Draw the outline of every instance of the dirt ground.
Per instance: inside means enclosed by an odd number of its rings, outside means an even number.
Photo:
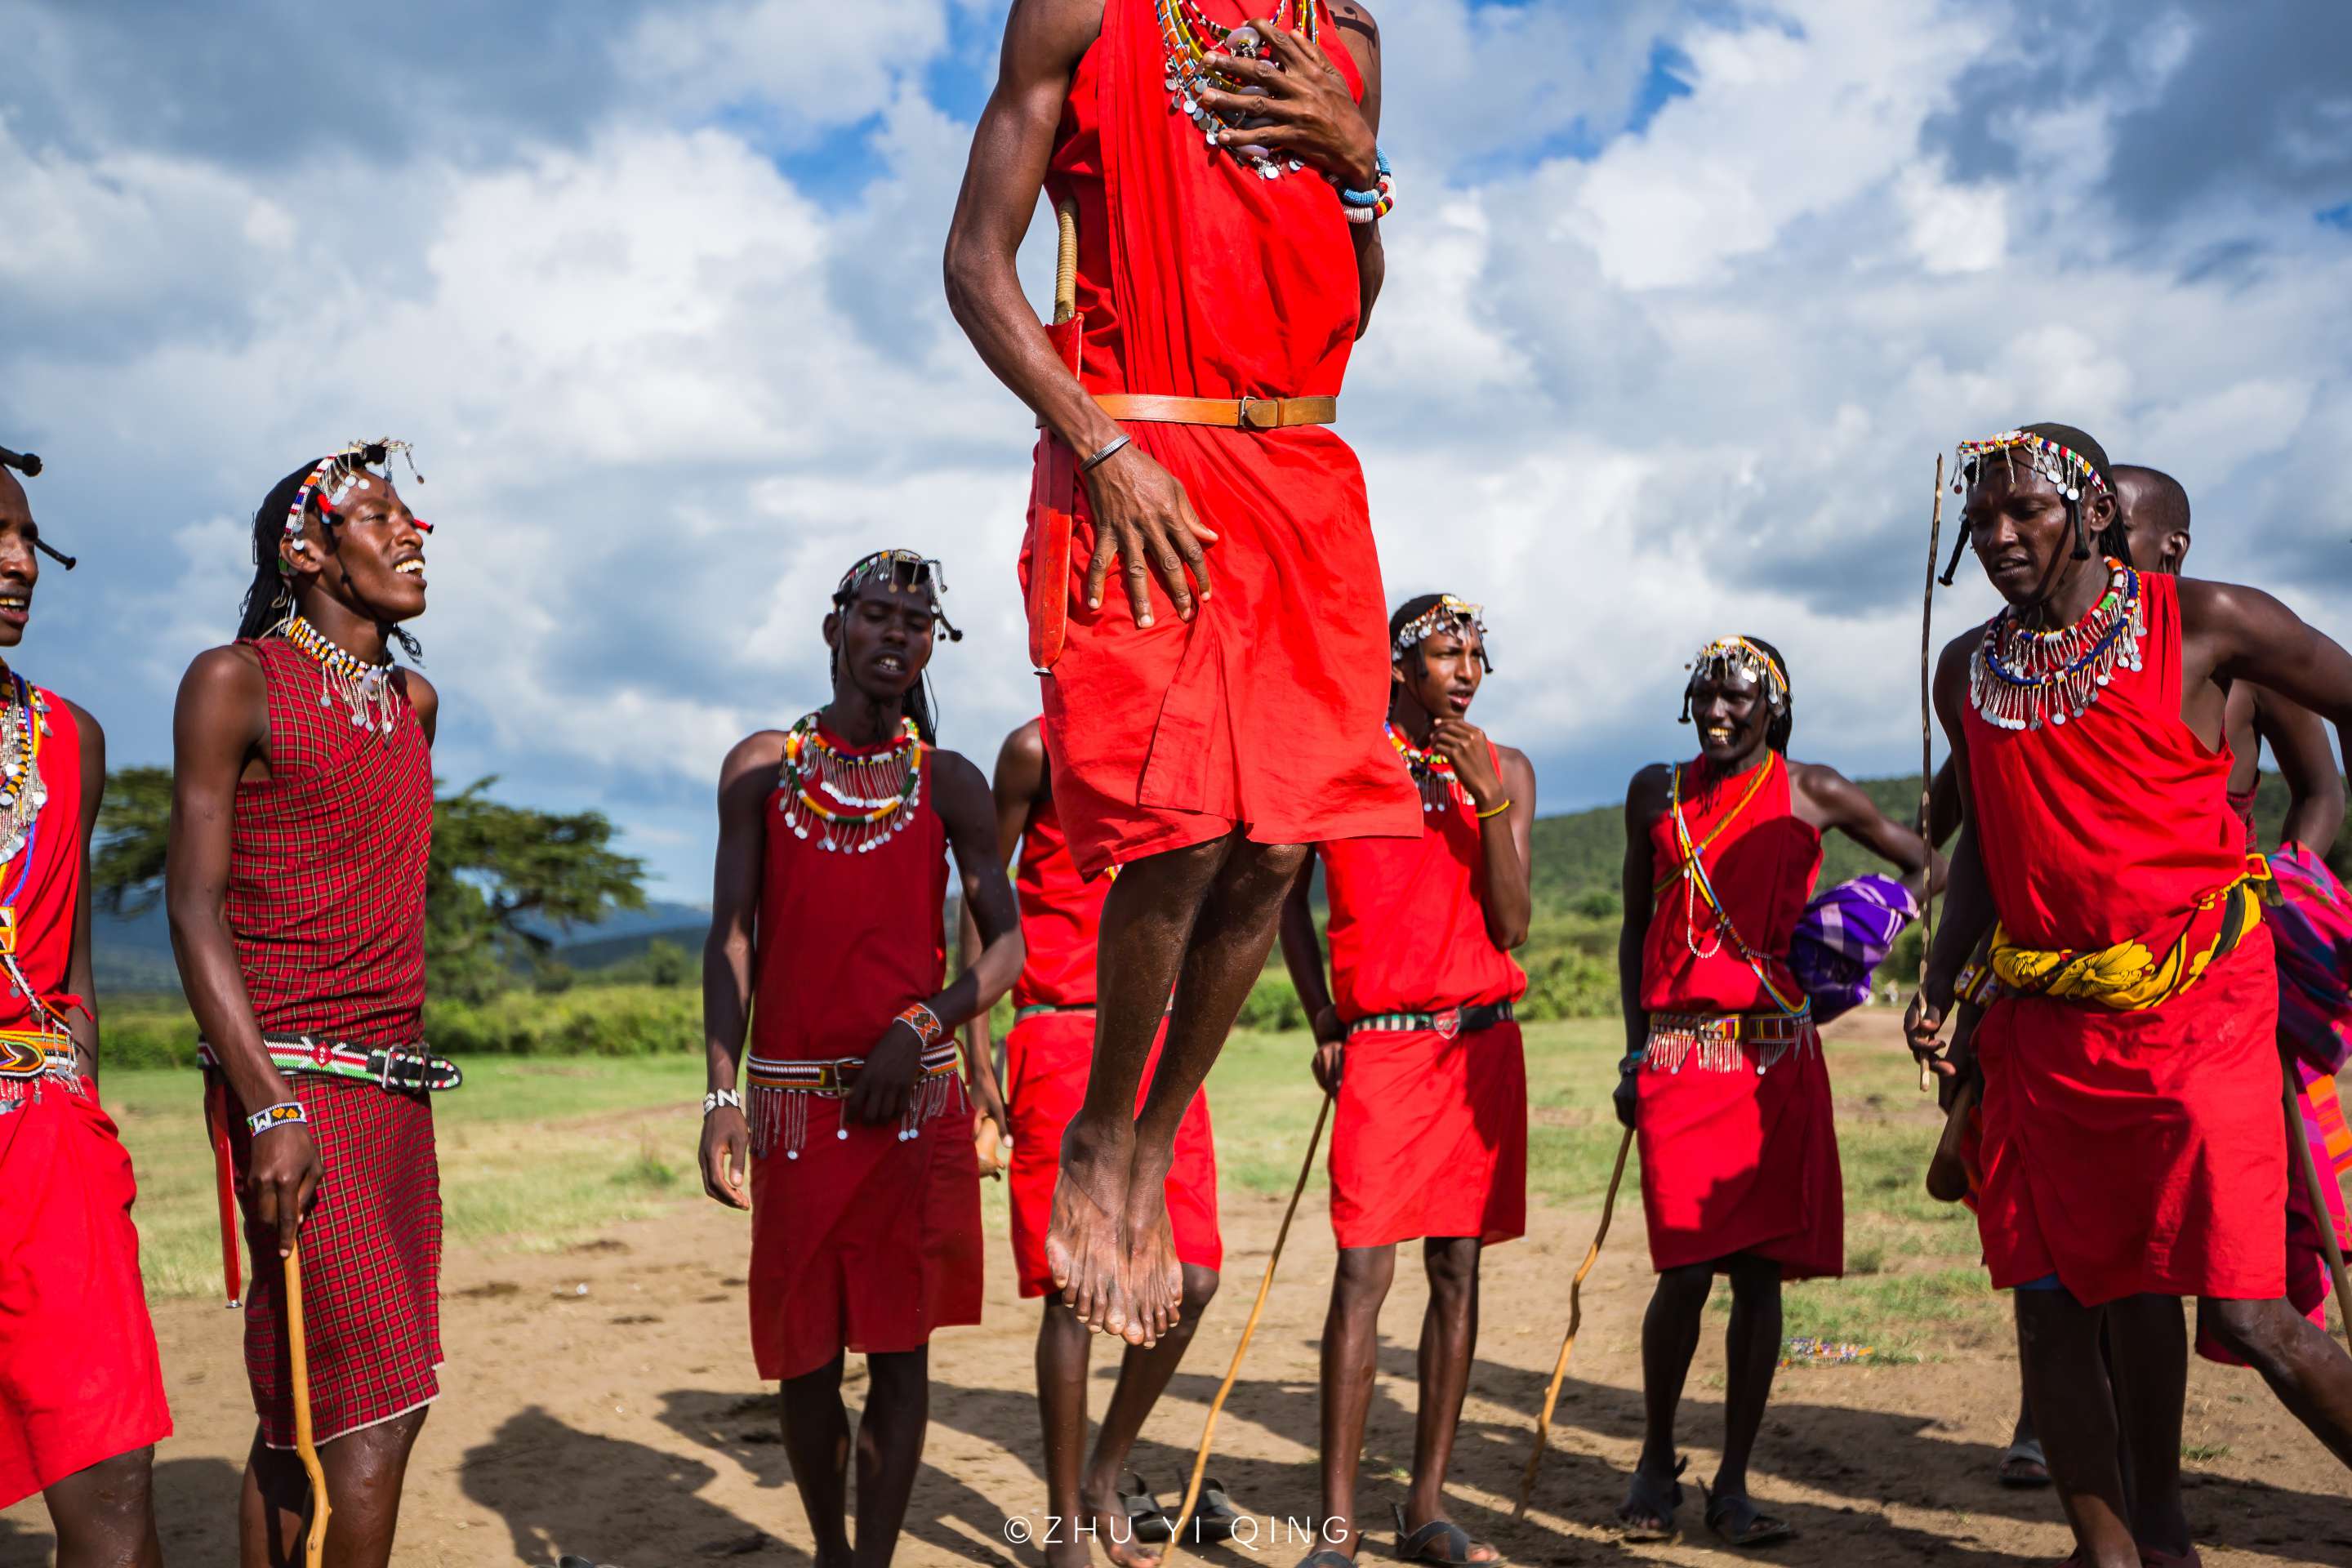
[[[749,1362],[741,1274],[749,1240],[741,1219],[698,1201],[562,1255],[458,1250],[447,1259],[445,1392],[415,1453],[395,1561],[404,1564],[551,1563],[561,1552],[633,1568],[722,1559],[804,1563],[808,1541],[777,1436],[772,1402]],[[2017,1401],[2013,1359],[1998,1342],[1917,1363],[1783,1372],[1756,1460],[1756,1492],[1804,1531],[1782,1560],[1860,1564],[2054,1563],[2070,1546],[2050,1493],[2002,1491],[1990,1477]],[[1587,1318],[1531,1513],[1522,1523],[1508,1517],[1541,1389],[1565,1321],[1567,1279],[1598,1218],[1594,1203],[1538,1208],[1530,1238],[1493,1250],[1484,1276],[1484,1325],[1451,1486],[1457,1517],[1520,1563],[1704,1563],[1729,1558],[1698,1530],[1695,1492],[1682,1545],[1623,1547],[1606,1527],[1638,1443],[1637,1326],[1649,1279],[1637,1204],[1626,1210],[1586,1291]],[[1040,1527],[1039,1443],[1029,1382],[1035,1306],[1015,1300],[995,1211],[986,1323],[934,1343],[933,1428],[899,1563],[1036,1563],[1036,1548],[1007,1543],[1008,1521]],[[2210,1564],[2352,1564],[2352,1489],[2343,1470],[2246,1374],[2198,1364],[2191,1382],[2189,1503]],[[1316,1348],[1333,1252],[1318,1186],[1310,1188],[1242,1382],[1224,1411],[1213,1470],[1261,1521],[1256,1544],[1210,1549],[1210,1563],[1297,1563],[1306,1545],[1284,1521],[1312,1510]],[[252,1426],[238,1357],[238,1316],[204,1300],[169,1300],[155,1314],[179,1433],[159,1453],[160,1505],[168,1561],[186,1566],[233,1563],[235,1482]],[[1138,1451],[1137,1466],[1164,1493],[1177,1487],[1281,1217],[1279,1199],[1229,1194],[1227,1287]],[[1384,1520],[1411,1454],[1412,1345],[1423,1294],[1415,1270],[1402,1268],[1391,1300],[1366,1462],[1362,1517]],[[1710,1475],[1719,1424],[1720,1347],[1703,1347],[1685,1409],[1692,1475]],[[0,1565],[49,1563],[47,1519],[37,1500],[0,1514]],[[1367,1542],[1368,1561],[1389,1555],[1385,1526]],[[1097,1359],[1097,1408],[1108,1394],[1108,1351]]]

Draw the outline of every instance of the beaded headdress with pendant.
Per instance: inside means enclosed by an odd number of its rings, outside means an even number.
[[[1477,633],[1479,637],[1478,654],[1482,665],[1489,674],[1494,669],[1486,650],[1487,629],[1483,620],[1483,605],[1446,594],[1441,594],[1428,609],[1399,627],[1392,638],[1392,658],[1402,658],[1427,638],[1440,632],[1453,632],[1465,627]]]
[[[337,645],[296,609],[290,587],[280,584],[279,605],[285,614],[272,629],[318,663],[320,672],[320,706],[332,709],[340,699],[352,726],[385,739],[395,733],[401,700],[389,658],[369,660]],[[332,529],[343,521],[341,515],[355,496],[391,484],[389,462],[398,453],[419,485],[424,484],[408,441],[382,437],[373,440],[355,440],[318,461],[297,487],[282,524],[285,540],[299,542],[305,518],[315,504],[322,529]],[[394,626],[390,634],[414,658],[419,652],[413,636]],[[418,532],[429,535],[433,525],[411,513]],[[257,535],[257,554],[266,547]]]

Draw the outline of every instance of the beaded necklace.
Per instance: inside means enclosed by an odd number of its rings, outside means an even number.
[[[1415,744],[1391,721],[1384,721],[1383,733],[1404,764],[1419,790],[1424,813],[1437,813],[1468,798],[1457,777],[1451,760],[1436,751]]]
[[[2003,607],[1987,626],[1969,662],[1970,701],[1987,723],[2020,731],[2080,718],[2097,699],[2118,668],[2137,671],[2142,668],[2140,640],[2146,630],[2141,574],[2121,562],[2108,558],[2109,586],[2091,610],[2071,626],[2044,632],[2020,625],[2011,610]]]
[[[786,734],[777,792],[778,808],[798,837],[806,838],[814,827],[823,848],[868,852],[889,841],[913,819],[920,796],[925,744],[912,718],[903,720],[898,739],[884,752],[861,754],[845,752],[823,733],[814,712],[798,721]]]
[[[29,689],[22,678],[0,663],[0,672],[7,680],[6,700],[0,703],[0,866],[15,860],[27,847],[38,813],[47,801],[47,790],[37,765],[42,740],[49,734],[47,694]]]
[[[1154,0],[1165,49],[1165,85],[1172,108],[1190,120],[1210,147],[1217,147],[1219,132],[1240,125],[1200,102],[1196,90],[1205,86],[1230,92],[1257,93],[1263,90],[1243,87],[1208,63],[1211,53],[1220,50],[1243,58],[1256,58],[1265,47],[1255,26],[1230,27],[1208,18],[1197,0]],[[1272,25],[1299,34],[1311,47],[1318,39],[1324,0],[1277,0],[1271,16]],[[1265,179],[1303,169],[1300,160],[1276,156],[1261,146],[1242,143],[1228,149],[1234,156]],[[1294,19],[1285,24],[1286,10]]]
[[[398,709],[398,689],[392,679],[394,667],[388,656],[380,663],[365,660],[333,643],[299,613],[292,613],[278,629],[290,644],[318,663],[321,670],[320,707],[332,708],[340,695],[352,726],[387,738],[394,733]]]
[[[1702,844],[1694,844],[1683,807],[1683,765],[1675,764],[1670,776],[1669,806],[1677,846],[1686,874],[1685,931],[1686,947],[1694,956],[1703,959],[1714,957],[1727,938],[1738,955],[1754,973],[1769,999],[1784,1016],[1797,1016],[1810,1010],[1810,1002],[1801,994],[1791,999],[1776,984],[1763,958],[1748,946],[1732,922],[1714,888],[1703,860],[1703,848],[1751,803],[1767,780],[1784,764],[1779,752],[1769,752],[1733,809]],[[1696,937],[1696,905],[1702,898],[1709,910],[1714,928],[1710,945],[1702,951]]]

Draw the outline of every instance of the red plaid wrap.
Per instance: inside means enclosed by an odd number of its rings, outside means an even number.
[[[403,701],[391,736],[355,725],[311,658],[276,636],[249,642],[267,679],[270,778],[238,784],[225,910],[255,1016],[264,1032],[376,1046],[416,1042],[424,992],[425,889],[434,812],[430,751],[414,710]],[[432,1113],[425,1097],[323,1076],[298,1075],[291,1080],[323,1159],[323,1186],[301,1233],[305,1315],[315,1436],[320,1443],[426,1405],[438,1394],[438,1288],[442,1225]],[[257,1227],[247,1195],[245,1218],[253,1276],[247,1298],[247,1364],[265,1443],[291,1448],[290,1370],[279,1305],[283,1277],[274,1234]],[[252,1138],[240,1109],[227,1128],[239,1193],[247,1189]]]
[[[393,1094],[371,1084],[300,1074],[290,1080],[320,1149],[325,1173],[318,1199],[300,1230],[305,1322],[315,1437],[320,1442],[391,1419],[436,1399],[442,1352],[438,1309],[442,1215],[432,1111],[425,1094]],[[293,1447],[290,1368],[281,1306],[283,1274],[274,1231],[257,1223],[248,1194],[242,1199],[252,1279],[246,1301],[246,1364],[265,1442],[276,1448]],[[229,1131],[240,1194],[246,1194],[253,1137],[240,1118]]]

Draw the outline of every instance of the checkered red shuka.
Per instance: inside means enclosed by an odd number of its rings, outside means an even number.
[[[263,1030],[368,1046],[416,1044],[424,990],[425,890],[433,813],[431,754],[415,712],[404,701],[392,736],[354,725],[341,699],[323,690],[319,665],[280,637],[252,642],[267,679],[271,778],[238,785],[226,911],[249,996]],[[305,1074],[292,1079],[323,1159],[323,1185],[301,1233],[306,1327],[315,1431],[319,1441],[389,1419],[435,1399],[442,1353],[437,1316],[442,1219],[431,1105],[425,1094],[393,1094],[373,1084]],[[253,1273],[247,1299],[246,1362],[266,1443],[292,1446],[289,1376],[281,1314],[282,1270],[272,1235],[258,1232],[248,1209],[245,1220]],[[243,1188],[252,1140],[240,1116],[231,1123],[232,1156]]]

